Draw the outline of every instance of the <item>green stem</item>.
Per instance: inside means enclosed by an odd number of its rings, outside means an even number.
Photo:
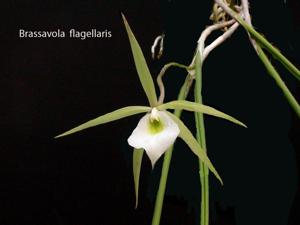
[[[289,61],[284,55],[267,40],[264,36],[260,34],[249,24],[243,20],[241,16],[240,16],[234,11],[219,0],[215,0],[215,2],[221,6],[224,10],[227,13],[233,18],[237,21],[250,33],[252,37],[268,51],[272,54],[272,56],[283,64],[286,68],[288,70],[294,75],[294,77],[300,81],[300,70]]]
[[[281,62],[290,73],[299,81],[300,81],[300,70],[299,70],[276,48],[260,34],[252,27],[247,23],[243,20],[240,22],[245,29],[254,37],[254,39],[268,51],[271,53],[274,58]]]
[[[203,162],[199,160],[200,173],[201,191],[201,213],[200,217],[201,225],[209,225],[209,171],[208,169]],[[199,52],[196,53],[195,64],[195,75],[196,79],[194,92],[195,102],[202,104],[202,65]],[[197,140],[205,152],[206,150],[206,141],[205,128],[203,114],[201,113],[195,113],[195,117],[196,123],[197,135],[196,133]]]
[[[299,118],[300,118],[300,107],[297,101],[292,94],[284,82],[281,78],[279,74],[269,60],[266,55],[263,51],[260,46],[257,46],[257,49],[258,55],[261,60],[266,68],[268,72],[272,77],[274,79],[278,86],[283,92],[283,93],[290,105],[293,109]]]
[[[155,204],[154,212],[152,220],[152,225],[159,225],[161,217],[162,209],[164,198],[165,193],[168,174],[173,150],[173,146],[171,146],[169,150],[165,153],[164,159],[161,176]],[[178,96],[178,100],[184,100],[186,99],[192,83],[192,79],[190,75],[188,75],[185,81],[180,90],[180,92]],[[175,109],[174,113],[177,117],[181,117],[182,110]]]

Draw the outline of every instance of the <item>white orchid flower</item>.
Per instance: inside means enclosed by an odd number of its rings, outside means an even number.
[[[129,145],[137,149],[144,149],[148,156],[151,162],[153,168],[156,162],[160,158],[162,154],[166,152],[170,146],[174,143],[180,132],[178,125],[174,122],[166,112],[159,111],[154,107],[151,112],[142,117],[137,126],[133,131],[128,140]]]
[[[211,107],[196,103],[182,100],[174,101],[163,104],[158,103],[153,80],[145,60],[143,53],[124,16],[123,17],[124,22],[129,39],[137,72],[141,83],[151,106],[128,106],[114,111],[98,117],[80,125],[57,136],[56,138],[72,134],[79,131],[95,126],[117,120],[126,117],[142,113],[148,113],[142,117],[137,126],[132,133],[128,140],[129,145],[135,148],[133,156],[133,167],[136,198],[138,194],[138,186],[141,162],[143,153],[140,149],[145,150],[150,159],[153,166],[162,155],[175,141],[178,136],[188,145],[191,150],[212,172],[222,183],[222,181],[219,175],[204,151],[199,144],[190,131],[178,117],[167,111],[169,109],[177,109],[203,113],[225,119],[242,126],[246,126],[234,118]]]

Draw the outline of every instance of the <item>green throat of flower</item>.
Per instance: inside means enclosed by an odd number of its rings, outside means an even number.
[[[162,120],[158,120],[154,119],[153,120],[149,119],[148,128],[149,132],[154,135],[160,133],[164,128],[164,124],[160,121]]]

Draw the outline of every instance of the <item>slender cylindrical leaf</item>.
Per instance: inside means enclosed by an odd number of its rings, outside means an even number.
[[[152,107],[157,105],[157,97],[153,80],[146,62],[145,58],[141,49],[129,25],[124,15],[122,13],[122,16],[125,26],[129,39],[133,56],[135,64],[136,69],[139,76],[140,81],[147,96],[149,102]]]
[[[114,111],[98,117],[80,125],[57,136],[54,138],[56,138],[72,134],[79,131],[92,127],[102,124],[117,120],[126,117],[137,114],[142,113],[148,112],[151,108],[150,107],[142,106],[129,106]]]
[[[135,207],[136,209],[138,205],[139,193],[139,183],[141,167],[144,150],[142,149],[134,149],[133,154],[133,171],[134,181],[135,195],[136,199],[135,203]]]
[[[223,184],[222,180],[218,173],[204,151],[199,144],[190,131],[178,117],[169,112],[167,112],[170,117],[176,122],[180,130],[180,132],[179,137],[184,141],[185,141],[194,154],[196,154],[199,158],[210,170],[217,178],[221,183],[222,184]]]
[[[270,61],[267,56],[261,48],[260,46],[257,46],[258,55],[262,62],[266,68],[268,72],[275,81],[278,86],[282,91],[288,102],[293,109],[294,111],[300,119],[300,106],[298,102],[283,80],[282,79],[280,75]]]
[[[181,109],[189,111],[198,112],[199,112],[213,116],[228,120],[241,126],[246,127],[246,125],[245,124],[230,116],[212,107],[197,103],[188,101],[180,100],[176,100],[178,101],[172,101],[161,105],[157,107],[157,108],[161,110],[172,109]]]

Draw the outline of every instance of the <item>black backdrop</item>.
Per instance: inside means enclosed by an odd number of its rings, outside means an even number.
[[[162,159],[152,172],[149,161],[145,156],[142,171],[139,208],[134,211],[134,197],[131,166],[132,151],[125,141],[137,122],[138,117],[128,118],[57,140],[53,140],[54,136],[84,121],[126,105],[138,105],[147,103],[136,74],[127,37],[120,16],[121,10],[126,15],[144,51],[152,73],[156,75],[164,62],[177,61],[186,64],[190,62],[197,38],[208,21],[210,1],[185,1],[181,0],[161,1],[114,0],[58,1],[15,0],[1,2],[1,53],[2,57],[0,71],[1,128],[0,157],[0,224],[79,225],[119,225],[150,224]],[[244,31],[240,29],[229,41],[211,54],[204,67],[204,102],[245,121],[249,128],[244,129],[214,118],[206,118],[208,150],[211,158],[224,180],[225,186],[221,187],[212,176],[211,180],[211,206],[212,224],[246,224],[299,225],[300,191],[296,178],[299,171],[299,120],[291,110],[274,82],[265,71],[250,45]],[[200,193],[197,171],[197,159],[178,141],[170,174],[162,220],[162,224],[198,224]],[[299,0],[274,1],[270,7],[265,1],[251,1],[254,25],[285,54],[299,66],[300,39]],[[32,30],[107,29],[112,31],[112,38],[108,39],[21,39],[17,36],[19,29]],[[174,99],[184,77],[183,71],[171,69],[166,76],[167,100]],[[160,61],[151,61],[149,49],[155,37],[163,31],[166,33],[165,54]],[[299,86],[280,65],[276,64],[297,96],[299,101]],[[192,127],[193,115],[188,113],[183,115],[186,123]]]

